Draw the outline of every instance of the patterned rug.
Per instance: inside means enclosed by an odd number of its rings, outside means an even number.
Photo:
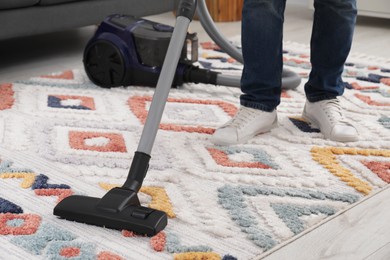
[[[290,240],[302,232],[318,224],[367,196],[385,187],[390,181],[390,63],[352,54],[344,73],[344,78],[349,84],[341,100],[347,116],[356,124],[361,134],[361,141],[345,144],[326,140],[316,127],[300,118],[305,99],[302,85],[295,90],[283,92],[282,102],[279,108],[279,127],[266,134],[256,137],[247,144],[227,147],[215,146],[208,140],[214,130],[234,115],[238,107],[239,89],[233,88],[190,84],[178,89],[172,89],[152,154],[151,165],[140,194],[142,204],[164,211],[169,215],[169,224],[164,231],[153,237],[144,237],[125,230],[118,231],[62,220],[52,215],[53,208],[60,200],[72,194],[80,194],[101,197],[111,188],[123,184],[139,139],[154,89],[137,87],[102,89],[91,84],[82,70],[72,70],[0,85],[0,258],[5,259],[250,259]],[[203,67],[215,69],[232,74],[240,74],[242,67],[212,44],[202,44],[200,63]],[[308,48],[297,44],[285,43],[284,64],[306,78],[310,69]]]

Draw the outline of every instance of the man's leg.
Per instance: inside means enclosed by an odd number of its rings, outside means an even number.
[[[344,83],[341,78],[343,71],[345,62],[350,51],[357,14],[356,0],[315,0],[314,5],[315,9],[312,35],[311,42],[311,58],[312,68],[308,82],[305,85],[305,89],[307,100],[304,111],[304,117],[318,125],[325,137],[337,141],[356,141],[358,138],[357,130],[349,123],[344,119],[340,105],[337,96],[341,96],[344,91]]]
[[[243,93],[240,98],[241,107],[235,117],[220,128],[215,132],[211,139],[213,143],[221,145],[227,145],[241,143],[245,142],[254,136],[261,133],[267,132],[272,128],[277,125],[277,117],[275,108],[279,105],[280,101],[281,87],[281,78],[283,66],[282,55],[282,46],[285,0],[244,0],[242,23],[242,49],[244,61],[244,68],[241,81],[241,89]]]
[[[241,105],[252,108],[260,109],[271,113],[279,104],[280,100],[283,63],[282,57],[283,51],[282,47],[285,0],[244,0],[242,20],[242,48],[244,63],[244,68],[241,81],[241,89],[243,93],[240,100]]]
[[[305,86],[306,95],[308,100],[312,102],[320,101],[326,99],[334,98],[343,94],[344,90],[344,84],[341,77],[344,68],[344,64],[350,51],[357,13],[356,4],[356,0],[315,0],[314,4],[315,8],[313,28],[311,42],[311,56],[312,70],[310,74],[309,80]]]

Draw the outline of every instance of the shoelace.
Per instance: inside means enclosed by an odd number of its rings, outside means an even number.
[[[237,113],[235,117],[227,124],[225,125],[227,126],[236,127],[234,128],[240,129],[243,127],[245,127],[245,125],[253,121],[253,116],[254,112],[248,109],[242,108],[240,108]]]
[[[324,112],[327,117],[332,125],[336,124],[337,123],[342,123],[348,125],[350,125],[343,115],[339,100],[337,99],[332,99],[330,100],[326,100],[322,105],[324,109]]]

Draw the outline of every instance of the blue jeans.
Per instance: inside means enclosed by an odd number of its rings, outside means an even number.
[[[243,8],[242,29],[242,49],[244,61],[244,67],[241,82],[242,93],[240,100],[241,105],[266,111],[272,111],[280,104],[281,86],[283,63],[282,57],[283,51],[282,47],[284,15],[286,0],[245,0]],[[315,9],[311,40],[311,60],[312,68],[308,81],[305,85],[306,98],[311,102],[334,98],[343,94],[344,90],[344,83],[341,78],[345,62],[350,50],[357,15],[356,0],[314,0]]]

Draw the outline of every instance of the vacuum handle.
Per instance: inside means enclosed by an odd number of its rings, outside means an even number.
[[[183,16],[187,18],[191,21],[192,21],[193,17],[194,17],[197,5],[197,0],[180,0],[176,14],[177,14],[176,17]]]

